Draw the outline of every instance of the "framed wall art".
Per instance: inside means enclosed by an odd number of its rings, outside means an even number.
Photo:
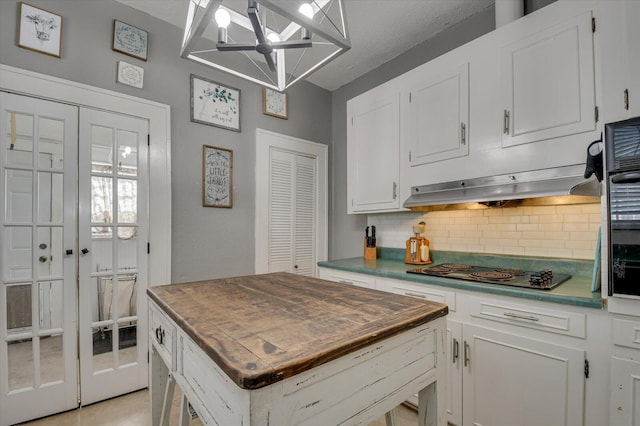
[[[207,145],[203,145],[203,174],[202,201],[204,207],[215,207],[232,208],[233,202],[232,183],[233,185],[233,151],[231,150]]]
[[[27,49],[60,58],[61,56],[61,44],[62,16],[28,4],[21,1],[20,8],[18,46]]]
[[[235,131],[240,132],[240,90],[222,84],[191,74],[191,121],[223,128]]]
[[[112,50],[122,53],[126,55],[146,61],[147,60],[148,42],[148,32],[125,23],[118,20],[114,20],[113,29],[113,33]]]
[[[123,84],[138,88],[143,88],[144,69],[122,61],[118,61],[117,70],[117,82]]]
[[[283,119],[288,119],[288,97],[287,93],[277,91],[264,87],[263,90],[263,112],[264,114]]]

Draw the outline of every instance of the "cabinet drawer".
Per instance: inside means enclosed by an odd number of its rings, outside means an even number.
[[[209,423],[221,425],[234,425],[246,424],[241,411],[237,411],[237,407],[249,407],[248,394],[235,385],[232,385],[231,380],[200,348],[187,336],[181,333],[181,361],[180,372],[187,385],[187,398],[195,400],[196,411]]]
[[[518,326],[541,330],[553,333],[582,338],[586,338],[586,315],[571,312],[543,309],[529,306],[506,303],[499,303],[481,300],[476,300],[471,307],[471,316]]]
[[[176,362],[175,358],[176,346],[176,331],[175,327],[171,321],[160,309],[156,304],[150,302],[149,307],[150,322],[149,320],[150,327],[149,331],[151,340],[166,364],[172,371],[176,371]]]
[[[636,349],[640,349],[640,321],[632,321],[617,319],[613,319],[613,341],[614,345],[622,346]]]
[[[376,289],[376,283],[374,278],[366,275],[334,270],[333,269],[319,268],[319,278],[344,284],[353,285],[372,289]]]
[[[407,283],[394,281],[385,281],[385,290],[397,294],[414,297],[426,300],[448,304],[449,311],[456,312],[456,296],[454,292],[428,287],[424,285]]]

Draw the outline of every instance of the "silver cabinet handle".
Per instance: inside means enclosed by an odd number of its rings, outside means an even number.
[[[462,145],[466,145],[466,127],[465,123],[461,123],[461,143]]]
[[[338,282],[342,284],[353,285],[353,282],[348,281],[344,280],[339,280]]]
[[[470,347],[469,345],[465,340],[464,345],[464,366],[466,367],[469,365],[470,361]]]
[[[395,182],[393,182],[393,198],[394,200],[397,199],[397,183]]]
[[[510,312],[505,312],[507,313],[502,314],[507,317],[537,322],[540,319],[534,316],[523,315]]]
[[[504,134],[509,134],[510,115],[509,111],[505,109],[504,112],[504,125],[503,130]]]
[[[624,106],[625,110],[629,110],[629,91],[630,90],[626,89],[624,91]]]
[[[423,299],[426,299],[426,296],[422,294],[418,293],[410,292],[404,292],[404,295],[408,296],[415,297]]]
[[[459,344],[458,340],[454,338],[453,340],[452,349],[452,363],[454,363],[455,364],[457,359],[459,358]]]

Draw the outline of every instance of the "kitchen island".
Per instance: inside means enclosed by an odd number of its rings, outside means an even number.
[[[206,424],[234,425],[365,424],[389,411],[415,393],[419,393],[419,417],[421,425],[446,425],[444,400],[446,337],[445,321],[447,305],[285,273],[275,273],[171,285],[149,288],[151,358],[150,363],[153,424],[166,424],[174,381],[180,386],[186,398]],[[182,408],[182,419],[186,424],[186,408]]]

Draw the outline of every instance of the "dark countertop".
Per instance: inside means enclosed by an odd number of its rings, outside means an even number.
[[[434,264],[445,263],[460,263],[483,266],[487,265],[528,270],[533,271],[547,269],[571,275],[571,278],[552,290],[537,290],[503,285],[487,284],[455,279],[405,273],[407,269],[421,267],[417,265],[404,264],[404,250],[400,249],[378,248],[378,259],[366,262],[362,257],[319,262],[317,266],[340,270],[445,287],[555,303],[592,308],[603,309],[604,303],[600,291],[591,292],[593,268],[593,261],[565,259],[557,259],[492,255],[472,253],[432,251],[431,257]]]
[[[367,346],[447,315],[449,309],[445,304],[384,293],[375,290],[343,285],[325,280],[280,272],[275,273],[152,287],[147,289],[148,296],[242,389],[256,389],[298,374]]]

